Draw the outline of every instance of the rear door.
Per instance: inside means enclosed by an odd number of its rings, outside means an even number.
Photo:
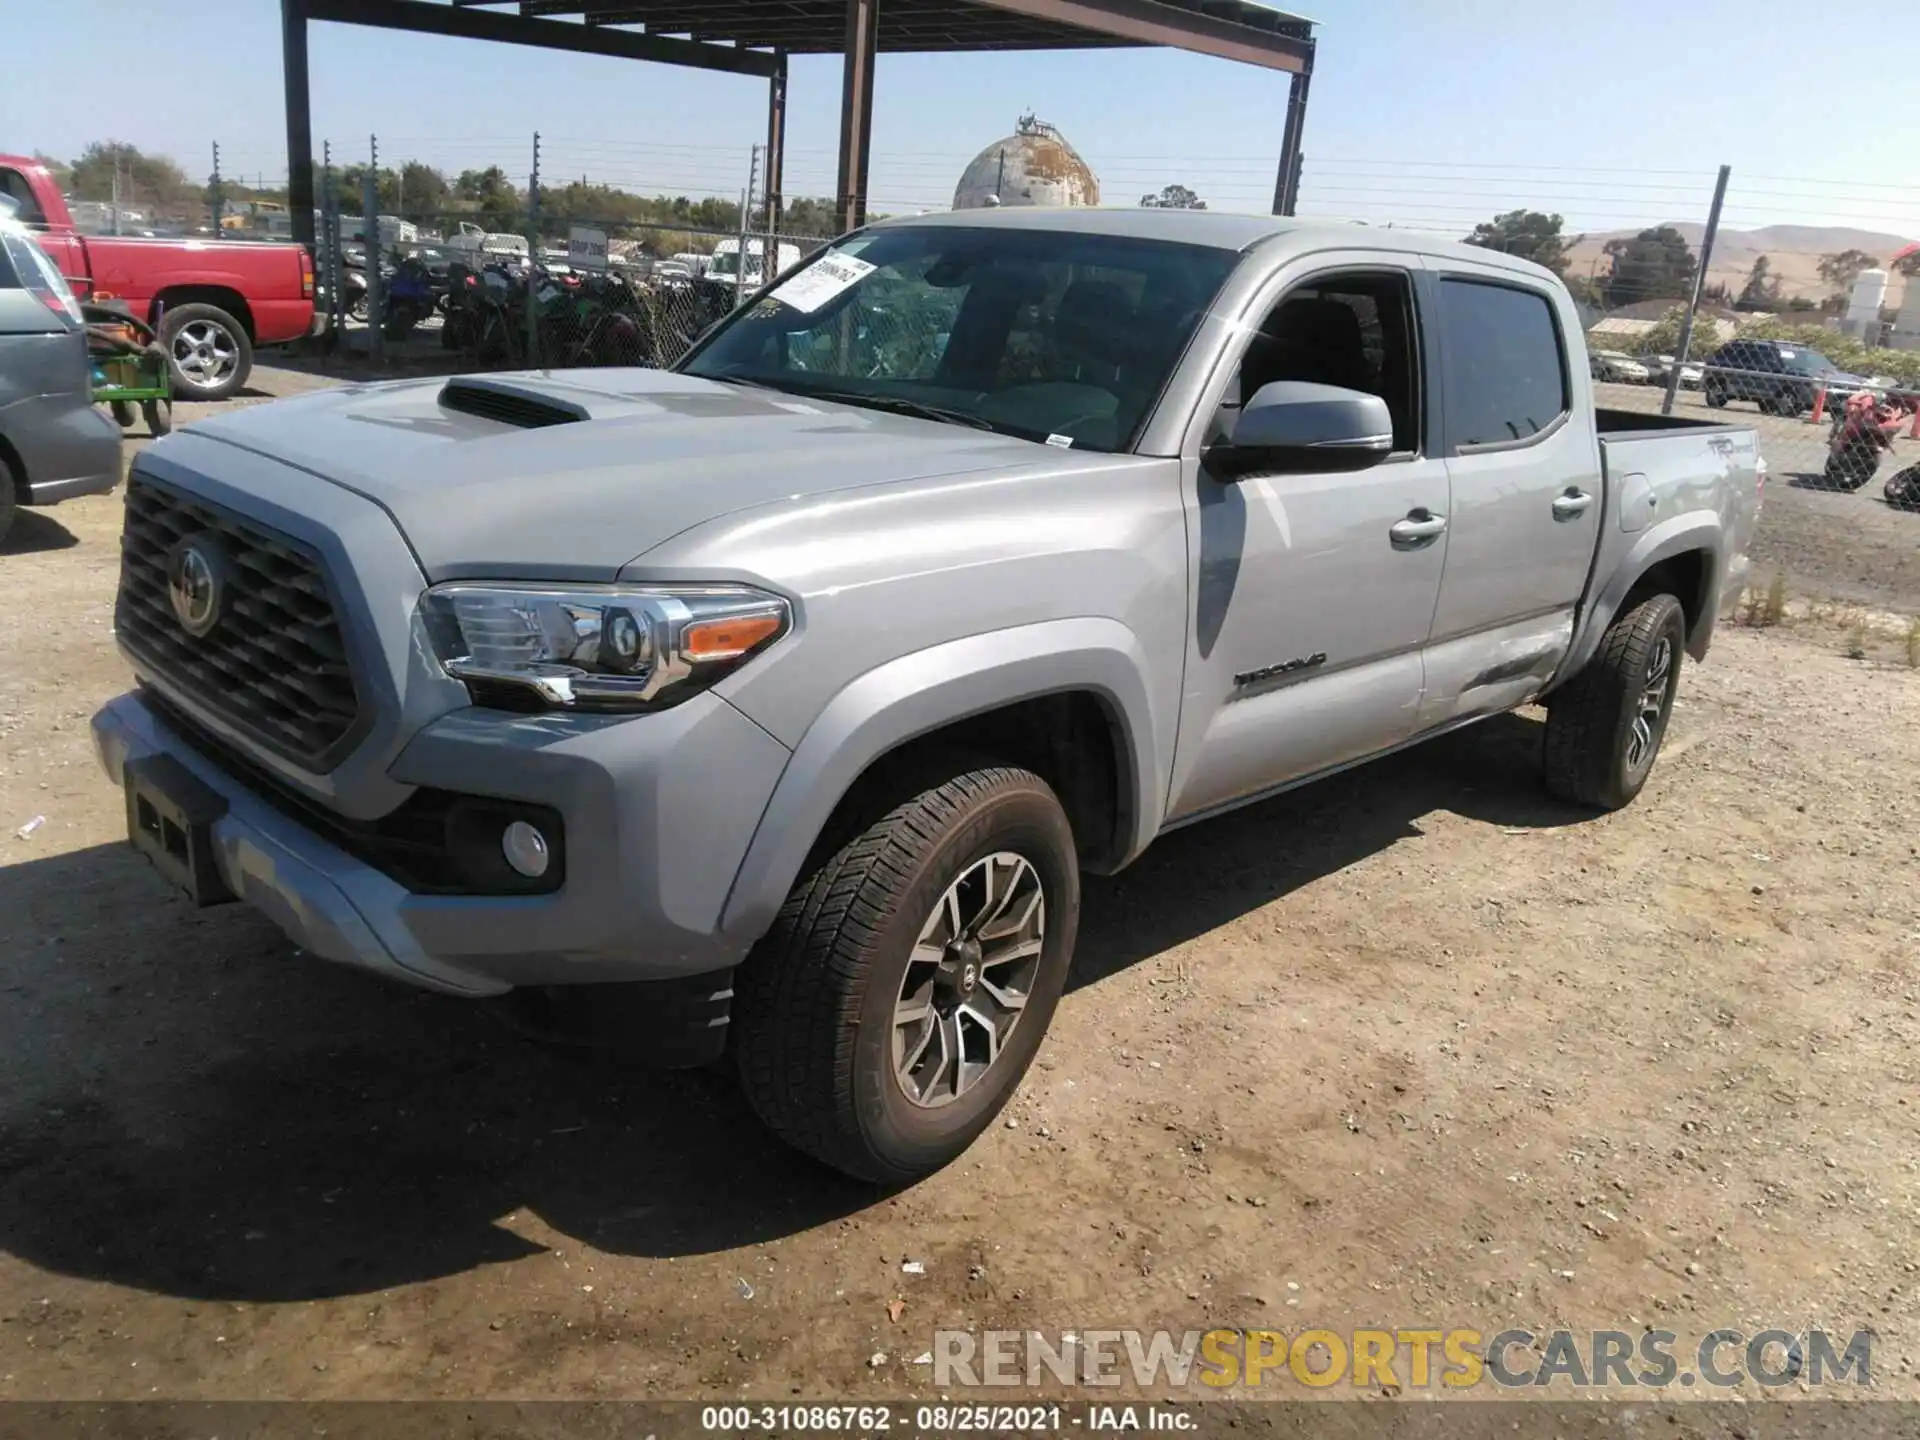
[[[1440,339],[1443,442],[1452,498],[1445,572],[1427,651],[1421,729],[1512,707],[1545,685],[1571,641],[1575,612],[1588,577],[1605,511],[1588,378],[1569,365],[1567,337],[1576,321],[1556,287],[1509,271],[1452,260],[1434,262],[1432,307]]]

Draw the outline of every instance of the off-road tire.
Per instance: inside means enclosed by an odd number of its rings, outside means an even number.
[[[753,1110],[779,1138],[826,1164],[861,1180],[897,1185],[936,1171],[962,1153],[995,1118],[1036,1054],[1066,979],[1079,918],[1079,878],[1072,828],[1047,782],[1023,769],[996,766],[960,772],[905,799],[817,863],[798,881],[771,929],[736,975],[731,1040],[740,1081]],[[970,1089],[939,1109],[920,1108],[908,1099],[894,1070],[894,1009],[920,929],[949,886],[983,856],[1013,851],[1032,865],[1042,887],[1046,921],[1040,963],[1021,1016],[991,1067]]]
[[[1684,614],[1679,601],[1670,594],[1652,596],[1611,623],[1595,655],[1577,675],[1550,698],[1544,749],[1544,778],[1549,792],[1564,800],[1605,810],[1621,809],[1638,795],[1652,770],[1666,730],[1680,676],[1685,642]],[[1638,766],[1628,762],[1629,745],[1651,665],[1663,639],[1667,643],[1670,668],[1651,746]]]
[[[110,412],[116,424],[124,430],[132,427],[136,418],[136,410],[133,402],[121,400],[109,401]]]

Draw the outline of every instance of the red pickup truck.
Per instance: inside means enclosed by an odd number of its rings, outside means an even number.
[[[305,247],[289,243],[80,235],[59,188],[45,166],[28,158],[0,154],[0,210],[10,201],[18,221],[29,226],[78,293],[119,299],[159,328],[171,354],[176,396],[192,400],[224,400],[247,382],[256,346],[283,343],[310,333],[314,317],[314,266]]]

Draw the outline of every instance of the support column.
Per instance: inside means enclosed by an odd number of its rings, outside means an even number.
[[[292,236],[314,253],[316,246],[314,222],[315,196],[310,110],[308,43],[309,22],[304,0],[281,0],[282,37],[288,170],[288,205]]]
[[[840,229],[847,231],[864,224],[867,209],[874,72],[877,49],[877,0],[847,0],[839,160],[838,203]]]
[[[1309,41],[1304,67],[1290,77],[1289,96],[1273,206],[1273,214],[1290,217],[1295,214],[1302,170],[1301,150],[1313,61],[1312,42]]]
[[[776,70],[769,80],[769,91],[764,190],[766,203],[766,230],[771,234],[779,234],[783,202],[784,137],[787,91],[787,54],[783,51],[775,51]]]

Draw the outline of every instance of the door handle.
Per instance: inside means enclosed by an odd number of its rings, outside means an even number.
[[[1412,548],[1422,545],[1440,535],[1447,527],[1447,517],[1435,515],[1423,508],[1416,508],[1405,518],[1390,526],[1390,537],[1395,546],[1401,548]]]
[[[1571,486],[1567,491],[1553,500],[1552,509],[1555,520],[1564,521],[1575,519],[1591,507],[1594,497]]]

